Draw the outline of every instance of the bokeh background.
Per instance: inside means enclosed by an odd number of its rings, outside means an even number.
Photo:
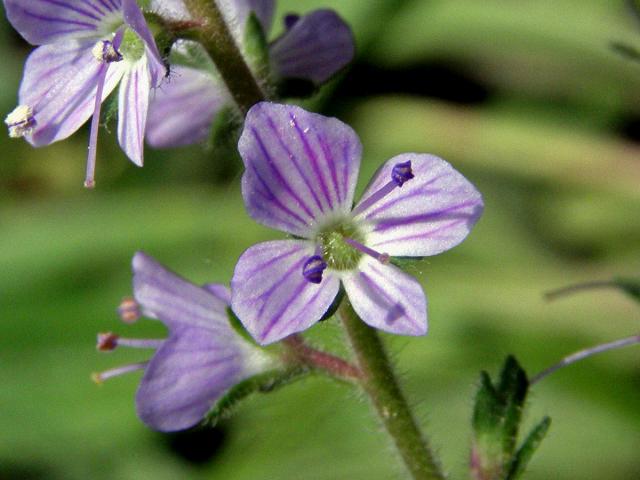
[[[430,299],[430,336],[412,339],[385,336],[409,398],[453,478],[466,478],[472,397],[481,369],[496,372],[507,353],[515,353],[529,373],[535,373],[575,349],[629,335],[640,329],[640,306],[620,292],[603,290],[547,303],[542,292],[570,283],[621,275],[640,277],[640,65],[614,53],[610,42],[622,42],[640,48],[640,23],[619,0],[283,0],[278,3],[277,32],[282,13],[332,6],[352,25],[358,44],[358,59],[346,73],[324,89],[312,108],[340,117],[356,129],[364,145],[362,182],[387,158],[405,151],[430,152],[445,158],[477,185],[487,201],[484,217],[467,241],[452,251],[409,267],[423,282]],[[162,327],[153,321],[123,326],[114,309],[130,291],[130,257],[140,248],[195,282],[228,281],[240,252],[257,241],[282,237],[250,221],[240,200],[238,159],[200,147],[161,152],[148,149],[144,169],[135,168],[118,150],[112,125],[101,131],[96,191],[82,189],[87,129],[68,140],[39,150],[0,134],[0,479],[395,479],[403,472],[364,398],[347,386],[314,376],[273,394],[254,396],[217,428],[174,435],[161,435],[145,428],[135,416],[133,400],[139,375],[128,375],[96,387],[89,373],[147,357],[144,351],[95,352],[95,332],[113,330],[127,336],[163,336]],[[640,479],[640,348],[630,348],[596,357],[562,371],[535,386],[525,417],[527,426],[547,414],[554,418],[550,432],[530,466],[528,479]],[[9,112],[14,106],[23,63],[30,49],[3,19],[0,31],[0,111]],[[314,328],[311,338],[341,352],[339,329],[330,321]]]

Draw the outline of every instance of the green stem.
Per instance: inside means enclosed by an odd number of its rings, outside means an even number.
[[[346,298],[338,309],[338,314],[342,321],[348,338],[356,357],[357,364],[362,376],[360,382],[375,408],[384,426],[389,434],[414,480],[441,480],[445,478],[427,440],[422,434],[402,393],[381,340],[376,331],[365,324],[355,312]]]
[[[205,19],[199,29],[198,39],[207,51],[215,64],[217,69],[240,110],[245,114],[254,104],[266,99],[266,95],[249,67],[233,37],[215,0],[185,0],[186,5],[193,18]]]

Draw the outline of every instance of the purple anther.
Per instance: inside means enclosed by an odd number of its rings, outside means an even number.
[[[414,177],[411,166],[411,161],[407,161],[405,162],[396,164],[392,169],[391,176],[392,179],[398,187],[402,187],[404,183],[410,180]]]
[[[320,255],[314,255],[308,259],[305,263],[303,267],[303,275],[307,281],[317,284],[321,283],[323,274],[323,272],[327,267],[326,263]]]
[[[284,22],[285,30],[290,30],[300,19],[300,15],[296,14],[288,14],[283,18]]]

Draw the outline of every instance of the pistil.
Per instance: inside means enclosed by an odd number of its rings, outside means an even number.
[[[390,260],[389,254],[385,253],[380,253],[364,245],[357,241],[347,237],[344,237],[343,240],[348,244],[359,251],[374,258],[383,264],[388,264]]]

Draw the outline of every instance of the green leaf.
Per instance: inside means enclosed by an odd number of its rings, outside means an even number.
[[[205,416],[203,420],[203,424],[213,426],[219,421],[230,416],[241,401],[254,393],[267,393],[289,384],[301,378],[306,374],[310,373],[310,369],[303,366],[297,366],[286,369],[276,369],[259,374],[249,378],[232,387],[224,396],[220,398]]]
[[[640,303],[640,278],[632,278],[616,277],[613,281],[617,287],[618,287],[634,299]]]
[[[531,430],[531,431],[512,459],[508,473],[505,480],[516,480],[523,474],[534,452],[535,452],[547,433],[551,423],[551,418],[547,416]]]
[[[515,448],[517,436],[521,419],[522,410],[528,389],[528,383],[526,372],[521,368],[514,356],[509,356],[506,360],[501,375],[500,384],[498,388],[498,392],[504,403],[503,425],[502,432],[502,440],[503,452],[507,458],[511,456]]]

